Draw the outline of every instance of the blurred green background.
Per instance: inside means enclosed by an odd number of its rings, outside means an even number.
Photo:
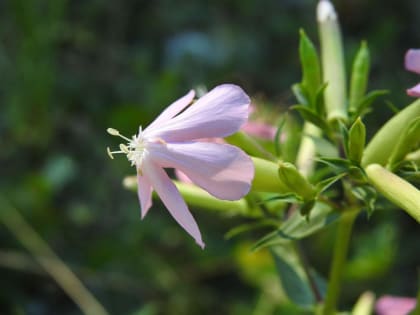
[[[217,1],[190,0],[120,1],[86,0],[1,0],[0,6],[0,192],[31,225],[78,276],[111,314],[133,315],[176,314],[294,314],[298,312],[283,298],[270,258],[266,252],[252,254],[248,250],[254,235],[227,241],[223,234],[243,220],[193,209],[207,246],[203,252],[157,202],[145,221],[140,220],[137,196],[120,185],[124,175],[132,174],[133,170],[124,158],[109,161],[105,148],[116,143],[104,130],[113,126],[128,135],[135,133],[139,125],[145,126],[167,105],[193,87],[204,86],[211,88],[220,83],[231,82],[241,85],[248,93],[277,112],[284,111],[295,102],[289,86],[301,79],[297,52],[298,30],[301,26],[316,43],[315,0],[239,0]],[[403,55],[408,48],[420,47],[420,4],[418,0],[390,1],[341,0],[335,2],[344,34],[348,67],[361,40],[368,40],[372,58],[371,88],[387,88],[392,93],[386,98],[399,108],[411,102],[404,90],[418,82],[418,77],[403,70]],[[418,224],[403,213],[381,211],[368,220],[364,216],[358,220],[343,291],[342,308],[348,308],[362,291],[372,290],[377,294],[415,295],[417,269],[420,263]],[[81,314],[74,303],[39,266],[34,258],[6,227],[0,223],[0,314]],[[323,275],[327,275],[334,228],[301,243],[309,258]],[[383,102],[378,102],[375,113],[368,116],[369,126],[378,126],[393,113]],[[11,211],[7,204],[0,204],[0,211]]]

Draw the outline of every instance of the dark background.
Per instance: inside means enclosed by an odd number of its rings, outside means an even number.
[[[140,125],[146,126],[163,108],[193,87],[204,86],[210,88],[225,81],[239,84],[251,95],[276,112],[282,112],[295,102],[289,87],[301,79],[298,58],[298,30],[302,27],[317,44],[315,12],[316,2],[307,0],[154,1],[56,0],[0,0],[0,190],[56,252],[77,274],[111,314],[143,315],[166,314],[291,314],[295,312],[283,297],[269,255],[264,251],[254,254],[248,252],[253,236],[226,241],[223,234],[243,220],[193,209],[207,245],[206,251],[201,251],[157,202],[145,221],[140,221],[139,208],[136,195],[121,186],[123,176],[134,173],[124,157],[110,161],[104,149],[116,143],[105,131],[107,127],[115,127],[127,135],[133,134]],[[411,101],[405,94],[405,89],[419,81],[417,76],[403,70],[403,59],[406,49],[420,47],[420,1],[342,0],[335,2],[343,30],[348,68],[361,40],[366,39],[371,50],[372,64],[370,88],[390,89],[386,100],[402,108]],[[377,294],[416,295],[416,269],[419,264],[418,225],[402,212],[376,212],[369,221],[365,216],[358,219],[343,291],[342,308],[348,308],[363,291],[372,290]],[[78,309],[49,276],[43,273],[33,258],[4,225],[0,225],[0,314],[81,314]],[[302,243],[310,258],[321,274],[327,275],[333,229],[328,230]],[[393,113],[382,100],[367,118],[370,134]],[[6,257],[15,257],[18,262],[10,264]],[[0,204],[0,211],[6,211],[6,206]]]

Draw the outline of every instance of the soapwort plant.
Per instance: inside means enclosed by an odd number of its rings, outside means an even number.
[[[353,60],[349,76],[345,68],[345,55],[338,17],[330,1],[320,0],[317,9],[320,52],[304,31],[300,31],[299,52],[302,70],[302,80],[291,87],[298,103],[291,108],[289,115],[299,115],[302,122],[301,128],[291,128],[290,120],[286,116],[280,117],[277,131],[270,146],[263,144],[261,139],[249,133],[249,128],[242,128],[248,119],[250,100],[242,89],[234,85],[221,85],[195,101],[192,91],[169,107],[149,126],[131,138],[123,136],[115,129],[108,129],[109,134],[123,138],[126,143],[120,145],[120,150],[109,153],[112,158],[115,153],[124,153],[136,169],[137,177],[128,176],[124,181],[126,186],[137,191],[143,217],[151,206],[151,197],[153,188],[172,215],[200,246],[205,247],[198,227],[187,206],[218,211],[248,218],[252,222],[234,228],[228,233],[229,238],[264,226],[264,231],[270,230],[253,244],[252,250],[268,249],[275,263],[283,289],[291,301],[318,314],[336,314],[341,288],[341,280],[354,224],[357,217],[367,220],[372,216],[381,214],[374,211],[380,206],[404,211],[420,224],[420,192],[416,186],[420,179],[420,101],[417,86],[408,91],[414,101],[399,111],[378,130],[368,132],[374,136],[367,140],[365,116],[378,109],[372,105],[384,103],[383,97],[390,91],[382,90],[369,91],[370,54],[367,42],[363,41]],[[337,225],[335,241],[328,280],[324,280],[309,264],[296,245],[299,241],[325,228],[332,223]],[[408,70],[419,72],[418,50],[410,50],[405,58]],[[187,179],[169,179],[164,168],[175,168],[185,174]],[[372,307],[359,307],[353,314],[370,314]]]

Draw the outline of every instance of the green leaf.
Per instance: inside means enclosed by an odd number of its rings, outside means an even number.
[[[363,116],[367,111],[367,108],[379,97],[387,94],[390,92],[387,90],[375,90],[370,92],[361,99],[359,101],[354,107],[353,111],[350,112],[352,117],[355,118],[359,116]]]
[[[300,206],[299,211],[299,212],[302,216],[306,216],[305,217],[308,222],[310,218],[309,218],[311,210],[312,210],[315,204],[315,199],[313,199],[311,200],[306,201]]]
[[[293,105],[295,106],[291,106],[291,109],[297,110],[300,114],[305,120],[310,122],[317,126],[321,129],[323,130],[327,130],[329,128],[328,127],[325,121],[322,117],[318,116],[318,114],[309,108],[302,105]]]
[[[304,86],[310,101],[311,106],[313,102],[318,89],[321,84],[321,70],[320,63],[317,51],[313,43],[307,36],[303,30],[300,30],[299,53],[301,63],[302,67],[302,81],[301,85]]]
[[[377,194],[375,189],[372,187],[368,185],[364,185],[362,186],[352,187],[351,191],[354,196],[360,201],[362,202],[366,209],[369,217],[373,214],[373,212],[375,209],[375,203],[377,198]]]
[[[286,122],[286,117],[283,115],[280,120],[275,134],[274,141],[274,148],[276,156],[281,156],[282,150],[281,151],[282,146],[280,144],[280,137],[283,130],[285,126]]]
[[[303,84],[298,83],[292,85],[292,91],[294,94],[298,102],[299,103],[306,106],[309,106],[310,102],[308,100],[308,94],[304,86],[301,85]]]
[[[285,193],[287,194],[282,194],[266,199],[261,201],[260,203],[267,203],[273,201],[281,201],[287,203],[301,203],[303,202],[302,198],[294,193]]]
[[[278,227],[278,221],[274,220],[270,220],[266,220],[258,221],[246,224],[242,224],[236,227],[229,230],[225,235],[225,239],[230,239],[237,236],[237,235],[241,234],[258,229],[262,228],[271,227]]]
[[[315,196],[316,192],[313,186],[297,169],[292,163],[286,162],[278,162],[278,174],[281,181],[293,192],[300,196],[306,201],[313,200]]]
[[[323,83],[319,88],[316,93],[315,100],[314,108],[316,113],[321,117],[325,117],[326,112],[324,98],[324,92],[328,85],[328,83]]]
[[[309,220],[298,212],[294,212],[291,217],[282,224],[279,229],[268,234],[256,242],[253,246],[253,250],[257,250],[264,247],[275,245],[288,243],[288,242],[306,237],[319,231],[336,220],[339,215],[331,210],[329,206],[320,202],[316,202],[310,213]]]
[[[347,175],[346,171],[335,176],[325,179],[320,182],[317,183],[316,188],[317,189],[319,194],[324,192],[325,191],[335,183],[345,176]]]
[[[370,67],[370,57],[369,50],[365,41],[363,41],[354,59],[352,69],[351,80],[350,85],[349,108],[349,112],[356,112],[358,104],[365,94],[367,85]]]
[[[329,166],[336,170],[337,172],[341,173],[348,170],[351,165],[352,167],[352,164],[349,160],[341,158],[337,158],[319,157],[321,158],[317,158],[316,160]]]
[[[312,284],[305,271],[305,270],[295,250],[291,244],[287,246],[274,246],[269,249],[273,257],[283,290],[291,301],[295,304],[303,308],[308,308],[312,307],[316,304],[317,298],[313,286],[317,287],[318,294],[322,296],[325,289],[325,281],[321,280],[319,276],[314,272],[309,273],[314,276]]]
[[[349,149],[348,147],[349,137],[349,131],[344,123],[340,121],[338,121],[338,128],[342,136],[343,141],[343,145],[346,157],[347,155],[348,157],[348,153]]]
[[[359,116],[351,127],[348,134],[347,146],[347,150],[348,158],[358,164],[360,164],[365,145],[366,137],[366,128]]]

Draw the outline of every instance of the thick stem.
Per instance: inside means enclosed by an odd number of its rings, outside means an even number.
[[[325,315],[333,315],[335,312],[340,292],[340,288],[342,275],[345,264],[351,236],[353,224],[359,212],[358,210],[350,210],[343,213],[339,221],[336,239],[334,247],[333,258],[329,278],[328,286],[322,314]]]
[[[296,160],[297,167],[302,174],[307,177],[311,176],[313,172],[315,160],[314,160],[316,153],[316,148],[315,143],[312,137],[319,137],[322,132],[319,128],[309,122],[305,122],[303,132],[302,138]]]

